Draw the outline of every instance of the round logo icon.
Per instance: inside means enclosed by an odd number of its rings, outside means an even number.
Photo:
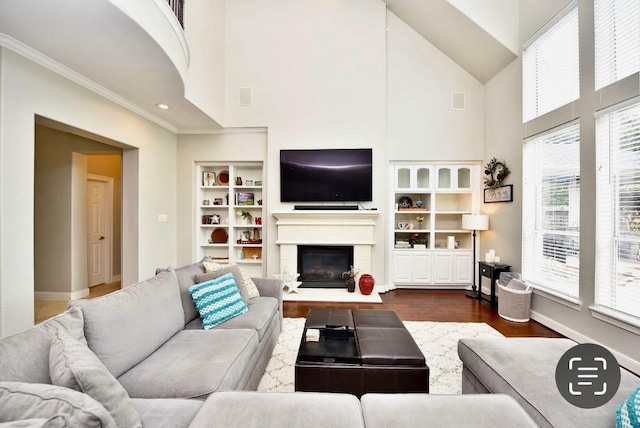
[[[617,392],[620,382],[620,369],[616,358],[604,347],[594,344],[579,344],[568,350],[560,359],[556,367],[555,377],[558,390],[565,399],[574,406],[587,409],[595,408],[606,404]]]

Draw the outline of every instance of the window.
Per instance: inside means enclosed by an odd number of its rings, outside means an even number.
[[[634,73],[640,71],[640,2],[636,0],[595,0],[594,7],[595,33],[595,87],[599,89]]]
[[[640,326],[640,103],[636,100],[634,105],[615,108],[610,112],[599,116],[596,123],[597,174],[596,251],[596,305],[637,318],[637,322]]]
[[[579,258],[580,246],[579,235],[580,195],[579,122],[573,122],[569,125],[554,129],[540,136],[534,137],[525,141],[523,153],[523,239],[522,260],[523,278],[534,286],[551,292],[558,295],[577,299],[579,290]]]
[[[579,98],[578,10],[577,3],[572,4],[542,29],[542,33],[526,44],[523,51],[523,121],[526,122],[571,102]]]

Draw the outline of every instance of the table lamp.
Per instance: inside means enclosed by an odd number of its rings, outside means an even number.
[[[462,216],[462,229],[473,231],[473,279],[472,290],[466,293],[467,297],[477,298],[480,290],[476,291],[477,288],[475,271],[476,263],[476,241],[477,231],[481,231],[488,230],[489,222],[488,215],[478,214],[468,214]]]

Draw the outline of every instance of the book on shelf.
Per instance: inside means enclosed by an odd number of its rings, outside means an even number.
[[[410,243],[407,241],[398,240],[395,244],[395,248],[400,249],[408,248],[412,248]]]

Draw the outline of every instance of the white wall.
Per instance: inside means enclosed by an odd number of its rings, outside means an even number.
[[[189,45],[190,59],[185,86],[185,97],[205,112],[219,123],[224,124],[225,58],[225,4],[226,0],[189,0],[185,7],[185,35]]]
[[[481,246],[479,251],[480,259],[490,249],[494,249],[502,262],[511,265],[512,271],[521,272],[522,168],[522,144],[521,125],[522,119],[521,62],[519,59],[513,62],[486,84],[485,113],[485,142],[483,167],[494,157],[505,162],[511,171],[504,184],[513,184],[514,202],[483,204],[481,211],[489,216],[489,230],[479,233]]]
[[[387,151],[389,160],[479,160],[483,158],[484,118],[484,86],[393,14],[388,12],[387,55]],[[461,92],[465,94],[466,107],[464,111],[452,111],[451,106],[451,92]]]
[[[134,213],[125,212],[123,283],[128,284],[138,279],[153,275],[155,267],[176,263],[176,136],[165,129],[151,123],[5,48],[0,48],[0,124],[0,254],[0,337],[21,331],[33,325],[34,265],[34,143],[35,115],[40,115],[68,125],[127,145],[123,160],[128,171],[124,171],[125,200],[129,206],[137,204],[140,210]],[[134,200],[137,188],[128,188],[127,183],[139,181],[141,190]],[[159,213],[168,214],[169,222],[158,223]]]
[[[267,199],[268,212],[292,209],[292,204],[281,204],[279,192],[279,150],[285,148],[328,148],[371,147],[374,154],[374,201],[367,206],[382,208],[386,201],[385,114],[385,34],[385,4],[378,0],[300,0],[296,1],[278,0],[266,3],[258,0],[239,0],[227,3],[226,49],[226,125],[236,127],[268,126],[267,173],[265,180],[270,190]],[[376,246],[374,250],[377,270],[371,273],[379,279],[384,277],[384,251],[385,247],[384,220],[382,215],[376,231]],[[268,275],[279,272],[274,222],[271,218],[267,231]],[[253,87],[253,106],[238,106],[238,92],[240,87]]]

